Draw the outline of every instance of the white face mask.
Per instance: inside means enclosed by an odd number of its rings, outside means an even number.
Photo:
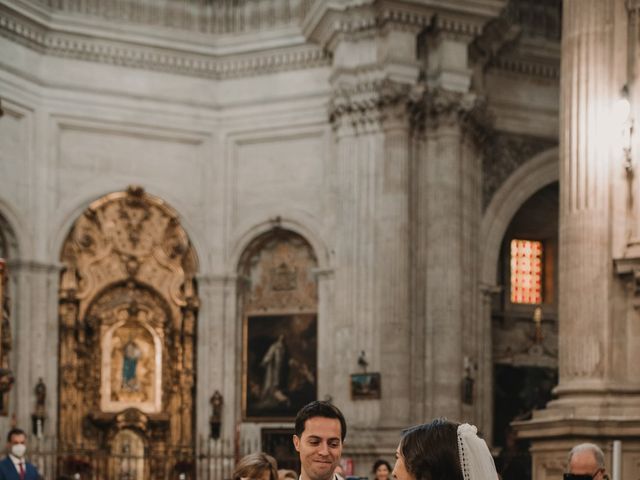
[[[15,444],[11,446],[11,453],[15,456],[19,458],[21,458],[25,455],[26,451],[26,446],[23,444]]]

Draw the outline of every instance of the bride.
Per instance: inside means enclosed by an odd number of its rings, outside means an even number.
[[[396,453],[396,461],[393,471],[393,476],[398,480],[497,480],[498,477],[492,456],[484,440],[478,436],[476,427],[468,424],[457,424],[444,419],[436,419],[429,423],[415,426],[404,430]]]

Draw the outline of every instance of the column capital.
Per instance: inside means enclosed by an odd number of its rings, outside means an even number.
[[[419,96],[414,86],[385,79],[361,79],[350,84],[343,84],[335,89],[329,105],[329,114],[330,120],[336,130],[348,128],[351,133],[355,134],[400,126],[404,129],[408,127],[410,115],[408,115],[414,97]]]
[[[424,113],[425,126],[427,130],[433,131],[443,128],[461,128],[463,132],[471,137],[476,144],[481,145],[493,134],[493,119],[486,107],[486,100],[474,94],[453,91],[442,88],[432,88],[425,91],[421,102]]]
[[[199,285],[208,287],[212,287],[217,285],[221,286],[225,286],[229,284],[235,284],[239,278],[238,274],[232,273],[234,274],[216,273],[218,274],[210,273],[199,273],[195,277]]]

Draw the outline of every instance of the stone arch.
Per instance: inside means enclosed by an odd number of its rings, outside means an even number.
[[[511,220],[517,211],[528,198],[541,188],[559,180],[558,149],[554,148],[536,155],[515,171],[496,192],[486,210],[481,223],[481,244],[483,249],[480,276],[481,282],[486,285],[496,285],[496,266],[499,258],[501,242]]]
[[[534,156],[517,169],[502,185],[495,193],[482,218],[480,233],[481,245],[480,270],[480,280],[484,297],[479,303],[479,317],[485,333],[478,341],[481,349],[487,352],[482,361],[482,412],[485,428],[489,441],[493,443],[494,400],[493,353],[493,332],[491,318],[491,296],[498,284],[497,269],[504,237],[513,218],[526,201],[542,188],[559,180],[558,148],[552,148]]]
[[[289,212],[289,214],[282,216],[275,214],[267,220],[252,222],[238,229],[239,234],[237,235],[232,243],[232,248],[227,263],[227,271],[233,272],[238,270],[237,269],[242,257],[255,239],[277,228],[293,232],[302,237],[307,241],[313,250],[317,260],[317,267],[322,270],[332,268],[330,267],[332,253],[328,247],[327,243],[314,226],[316,224],[310,221],[307,217]]]
[[[13,259],[17,259],[27,251],[30,251],[30,245],[21,222],[14,208],[7,202],[0,198],[0,258]]]
[[[69,232],[77,220],[85,211],[90,204],[108,196],[116,190],[118,181],[107,182],[107,190],[104,183],[90,184],[79,189],[71,199],[66,201],[58,210],[58,214],[53,217],[52,228],[49,235],[48,250],[58,255],[67,239]],[[149,198],[154,198],[171,210],[172,215],[179,219],[181,227],[186,232],[195,253],[205,251],[205,244],[204,235],[194,226],[189,223],[188,219],[178,213],[185,211],[184,206],[180,205],[178,200],[170,196],[168,192],[160,190],[153,194],[148,193]],[[110,184],[114,184],[114,189],[108,190]],[[154,187],[154,191],[159,189]],[[198,255],[198,265],[200,260]]]
[[[59,298],[60,335],[59,441],[68,448],[78,445],[90,445],[95,451],[110,455],[108,443],[120,430],[136,426],[152,454],[179,448],[182,452],[193,451],[195,441],[193,409],[195,382],[195,366],[194,357],[196,322],[199,300],[195,278],[198,270],[198,261],[194,248],[175,211],[160,198],[147,194],[141,187],[131,186],[125,191],[111,193],[93,202],[74,222],[62,246],[60,256],[62,264]],[[173,465],[169,462],[154,463],[149,478],[164,478]],[[144,379],[135,378],[137,368],[145,371]]]
[[[295,232],[276,225],[253,239],[243,251],[237,263],[239,319],[242,323],[242,362],[243,384],[242,408],[243,418],[248,420],[291,419],[303,405],[317,397],[317,336],[318,282],[315,273],[318,261],[312,246],[307,239]]]

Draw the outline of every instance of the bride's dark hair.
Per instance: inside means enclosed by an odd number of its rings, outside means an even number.
[[[436,419],[429,423],[415,426],[403,430],[399,448],[402,455],[406,469],[418,480],[463,480],[458,451],[457,429],[459,424],[444,419]]]

